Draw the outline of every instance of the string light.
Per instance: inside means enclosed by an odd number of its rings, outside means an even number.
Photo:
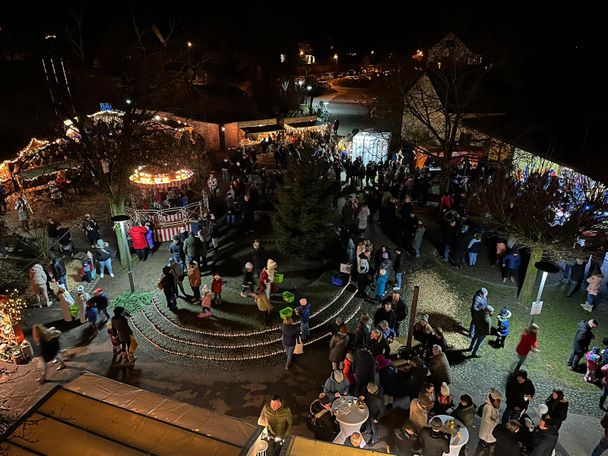
[[[7,290],[5,295],[0,295],[0,346],[2,349],[0,352],[0,358],[10,361],[12,353],[19,344],[17,335],[14,328],[18,325],[22,318],[22,311],[26,306],[25,300],[19,296],[19,291],[15,289],[11,291]]]
[[[186,358],[210,361],[238,361],[262,359],[280,355],[284,353],[282,348],[278,348],[272,351],[253,355],[240,355],[234,352],[230,352],[231,356],[218,356],[185,352],[165,347],[155,342],[146,336],[135,320],[131,319],[136,330],[142,338],[156,348],[169,354],[181,356]],[[279,342],[281,338],[246,344],[213,345],[187,340],[169,335],[161,331],[149,318],[144,311],[144,318],[160,336],[177,342],[200,347],[222,349],[239,349],[254,348]],[[171,324],[181,329],[212,336],[243,337],[258,335],[279,330],[279,326],[260,331],[237,334],[213,333],[181,327],[170,320],[161,312],[156,298],[154,296],[153,304],[159,314]],[[355,292],[331,317],[311,328],[313,330],[320,328],[336,317],[345,310],[357,294]],[[314,314],[316,316],[335,303],[339,299],[350,284],[347,284],[332,301]],[[330,331],[305,341],[304,346],[310,345],[330,336]],[[350,322],[360,311],[362,307],[358,306],[344,321]]]

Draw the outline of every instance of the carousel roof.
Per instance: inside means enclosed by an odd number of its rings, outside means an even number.
[[[129,178],[132,184],[140,188],[161,187],[181,186],[189,182],[193,178],[194,173],[191,169],[183,167],[179,169],[175,169],[171,170],[164,168],[148,166],[139,166]]]

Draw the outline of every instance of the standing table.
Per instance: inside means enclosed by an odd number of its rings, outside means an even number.
[[[364,402],[353,396],[341,396],[334,401],[331,408],[331,412],[335,417],[340,426],[340,432],[332,442],[340,445],[355,432],[359,432],[361,427],[367,420],[369,416],[369,412],[368,408]]]
[[[448,429],[447,424],[450,420],[454,420],[457,426],[452,435],[450,441],[450,453],[444,453],[444,456],[458,456],[462,447],[468,442],[469,438],[469,433],[467,429],[462,422],[448,415],[436,415],[436,417],[440,418],[444,426],[442,430],[447,434],[451,434],[450,430]],[[429,427],[430,425],[430,419],[429,421]]]

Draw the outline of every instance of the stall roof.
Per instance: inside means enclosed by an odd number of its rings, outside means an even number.
[[[63,161],[55,162],[40,166],[32,168],[19,172],[19,176],[25,180],[31,180],[39,177],[44,175],[51,174],[55,173],[59,171],[78,168],[81,164],[78,160],[65,160]]]
[[[0,446],[0,450],[7,450],[9,455],[30,454],[62,455],[69,454],[105,455],[109,454],[132,455],[179,455],[202,454],[213,456],[229,456],[238,454],[256,428],[250,424],[109,379],[86,372],[72,383],[54,388],[11,429],[8,436]]]
[[[286,126],[287,125],[294,128],[299,128],[312,127],[316,126],[329,125],[319,120],[314,120],[316,121],[308,121],[293,123],[286,123]]]
[[[244,132],[249,133],[262,133],[278,131],[283,130],[283,126],[276,124],[272,125],[265,125],[253,127],[240,127]]]

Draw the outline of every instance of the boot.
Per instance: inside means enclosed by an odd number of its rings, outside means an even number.
[[[128,362],[130,365],[134,365],[134,363],[137,358],[134,354],[129,352],[128,354],[127,352],[127,358]]]

